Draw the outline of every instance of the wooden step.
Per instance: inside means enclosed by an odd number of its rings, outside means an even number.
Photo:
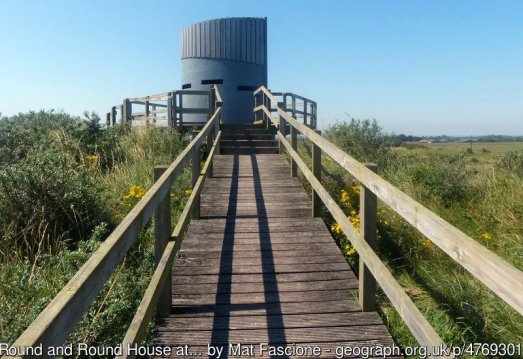
[[[223,133],[222,131],[222,141],[225,140],[274,140],[275,138],[274,134],[262,133],[257,134],[255,133]]]
[[[220,147],[273,147],[278,148],[278,141],[273,139],[259,140],[247,139],[241,138],[243,139],[228,139],[226,140],[222,139],[220,143]]]
[[[241,148],[233,147],[221,147],[220,149],[220,153],[223,154],[240,154],[244,155],[253,154],[274,154],[278,153],[278,148],[270,147],[257,147],[253,148],[249,147],[239,147]]]

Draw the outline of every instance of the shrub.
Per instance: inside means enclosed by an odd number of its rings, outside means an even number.
[[[387,160],[391,153],[390,149],[394,144],[394,136],[384,133],[375,120],[361,120],[351,119],[350,121],[338,122],[336,124],[329,126],[326,132],[325,137],[334,143],[349,154],[358,160],[364,162],[368,161],[380,164]]]
[[[445,207],[448,207],[455,203],[467,203],[473,196],[475,192],[475,188],[471,183],[471,174],[467,168],[463,157],[459,156],[445,158],[429,158],[424,161],[419,159],[414,163],[410,163],[406,173],[409,178],[413,181],[415,186],[421,186],[420,191],[423,200],[428,201],[435,199],[440,200]]]
[[[13,254],[20,256],[33,256],[40,252],[52,252],[62,247],[59,243],[65,240],[70,245],[85,238],[96,225],[105,219],[103,207],[96,182],[88,174],[85,168],[81,168],[53,143],[49,141],[42,141],[27,151],[23,159],[0,171],[0,227],[3,231],[1,261]]]
[[[79,118],[61,112],[57,112],[51,111],[30,112],[24,114],[20,114],[7,118],[0,119],[0,165],[5,166],[16,162],[25,158],[28,152],[33,146],[43,140],[48,139],[51,131],[75,132],[80,130],[81,123]]]
[[[511,151],[506,153],[498,160],[497,165],[499,167],[510,171],[523,176],[523,151]]]
[[[96,114],[86,114],[84,119],[53,111],[40,111],[0,119],[0,342],[13,342],[98,247],[101,242],[113,228],[112,224],[123,218],[151,184],[154,164],[169,164],[180,153],[184,144],[179,132],[155,128],[132,129],[128,126],[117,126],[106,129],[100,127]],[[149,224],[139,237],[69,337],[68,342],[104,346],[119,344],[147,286],[154,268],[154,227]],[[185,171],[176,182],[171,195],[174,224],[186,202],[191,181],[190,171]]]

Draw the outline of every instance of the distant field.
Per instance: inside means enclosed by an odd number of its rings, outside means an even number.
[[[411,148],[399,147],[394,150],[400,154],[401,152],[422,154],[427,153],[438,153],[447,155],[463,153],[467,151],[471,146],[473,153],[471,156],[485,159],[508,152],[513,151],[523,150],[523,142],[472,142],[472,147],[470,143],[456,142],[449,142],[447,143],[436,143],[415,145],[415,148]]]

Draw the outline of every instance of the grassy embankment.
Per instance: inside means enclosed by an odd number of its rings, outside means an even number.
[[[378,164],[378,173],[388,181],[489,249],[523,271],[523,157],[523,143],[473,143],[473,153],[452,144],[429,144],[422,148],[391,150],[392,138],[382,132],[377,125],[367,121],[336,124],[326,131],[326,137],[360,161],[370,161]],[[384,204],[379,202],[378,222],[379,239],[379,254],[408,294],[446,343],[453,345],[468,343],[523,343],[523,318],[442,251]],[[359,186],[341,167],[325,155],[322,162],[324,168],[322,182],[346,213],[349,220],[359,228]],[[383,317],[399,345],[416,345],[416,341],[384,295],[380,293],[380,306]],[[324,209],[323,217],[353,268],[357,271],[358,254],[328,212]],[[310,144],[300,140],[299,152],[310,163]]]
[[[105,130],[100,127],[97,116],[89,115],[84,119],[51,111],[25,114],[0,119],[0,342],[12,343],[67,282],[143,195],[152,182],[152,171],[155,164],[170,164],[185,145],[178,132],[153,129],[132,130],[128,127],[119,126]],[[149,224],[83,317],[70,338],[70,343],[80,342],[98,346],[119,344],[140,301],[154,268],[153,227]],[[190,185],[190,173],[185,173],[176,183],[172,191],[173,221],[179,215],[187,198]]]

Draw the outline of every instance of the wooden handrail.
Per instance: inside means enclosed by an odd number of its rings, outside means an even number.
[[[221,95],[217,90],[217,86],[213,85],[210,91],[200,90],[177,90],[141,97],[127,98],[123,100],[123,103],[112,107],[110,112],[106,113],[106,122],[107,126],[114,126],[116,123],[116,111],[120,108],[120,120],[124,123],[135,120],[146,120],[148,125],[149,115],[155,115],[151,118],[155,124],[157,120],[167,120],[167,126],[171,128],[174,124],[177,128],[191,127],[191,124],[183,121],[183,114],[205,114],[212,115],[214,107],[220,107],[222,103]],[[204,96],[213,97],[217,100],[213,104],[202,108],[188,108],[183,106],[183,95],[200,96]],[[132,112],[133,105],[145,105],[145,112]],[[156,114],[163,114],[164,112],[167,116],[157,117]],[[156,110],[157,107],[166,109],[164,110]],[[162,101],[167,103],[156,103]]]
[[[298,122],[284,111],[279,108],[279,115],[292,126],[317,145],[339,164],[374,193],[385,203],[389,206],[473,275],[523,316],[523,273],[498,256],[422,205],[367,168],[359,162],[306,126]]]
[[[277,121],[272,116],[272,112],[275,111],[283,110],[287,112],[290,111],[295,118],[298,115],[302,115],[304,124],[309,127],[316,128],[317,122],[317,102],[289,92],[272,92],[263,86],[260,86],[254,93],[255,99],[261,92],[267,100],[268,98],[272,103],[276,104],[276,107],[269,106],[264,108],[266,104],[258,105],[255,100],[255,106],[253,110],[254,114],[262,110],[266,116],[264,118],[268,118],[278,127]],[[299,99],[303,101],[303,109],[296,109],[296,104],[295,99]],[[287,97],[291,96],[292,104],[291,108],[287,107]],[[283,102],[279,101],[275,96],[283,96]],[[310,105],[311,111],[307,110]]]
[[[375,262],[379,259],[343,214],[341,210],[317,180],[313,177],[297,153],[288,142],[279,125],[287,123],[300,132],[345,169],[363,185],[428,238],[518,312],[523,315],[523,273],[519,270],[423,206],[337,147],[308,127],[299,122],[278,105],[279,120],[271,114],[269,109],[262,105],[258,109],[263,111],[278,129],[278,137],[311,184],[321,197],[327,207],[350,238],[354,238],[354,245],[367,265],[391,300],[400,314],[419,341],[431,341],[426,330],[421,330],[416,322],[419,318],[405,312],[407,307],[414,310],[405,300],[404,295],[397,294],[399,285],[388,283],[394,278],[382,273],[383,266]],[[262,85],[254,94],[262,92],[267,96],[271,96],[270,92]]]
[[[222,99],[221,95],[219,91],[215,91],[216,106],[219,107],[223,106],[222,105]],[[213,89],[217,89],[218,87],[215,85],[213,85]]]
[[[164,101],[170,96],[175,93],[183,94],[188,95],[208,95],[209,91],[195,90],[175,90],[171,91],[157,94],[139,97],[131,98],[129,98],[129,101],[136,103],[148,101]]]
[[[146,225],[164,198],[169,195],[172,182],[179,176],[194,154],[198,151],[205,140],[209,132],[216,129],[216,124],[220,118],[221,108],[217,107],[214,113],[204,127],[160,177],[103,243],[46,307],[13,344],[16,347],[33,347],[41,343],[44,348],[62,345],[92,301],[100,291],[114,269],[121,261],[137,237],[139,233]],[[218,88],[214,88],[215,93],[219,94]]]
[[[262,92],[275,104],[279,103],[278,102],[278,100],[276,98],[266,87],[262,86],[254,92],[254,95],[258,94],[260,91],[264,91]]]
[[[423,315],[395,279],[386,266],[348,219],[336,202],[312,172],[280,131],[278,131],[277,136],[311,185],[334,218],[348,236],[361,257],[389,299],[420,344],[429,348],[438,347],[445,344]]]
[[[140,304],[122,342],[122,355],[117,358],[134,358],[135,356],[127,352],[128,345],[139,344],[143,341],[147,327],[153,316],[155,307],[158,301],[162,290],[169,281],[167,280],[171,273],[173,262],[176,258],[184,239],[185,230],[190,222],[192,211],[197,198],[199,197],[203,188],[203,185],[211,167],[212,161],[221,137],[221,130],[217,135],[198,180],[189,198],[179,219],[171,237],[172,239],[167,245]]]

